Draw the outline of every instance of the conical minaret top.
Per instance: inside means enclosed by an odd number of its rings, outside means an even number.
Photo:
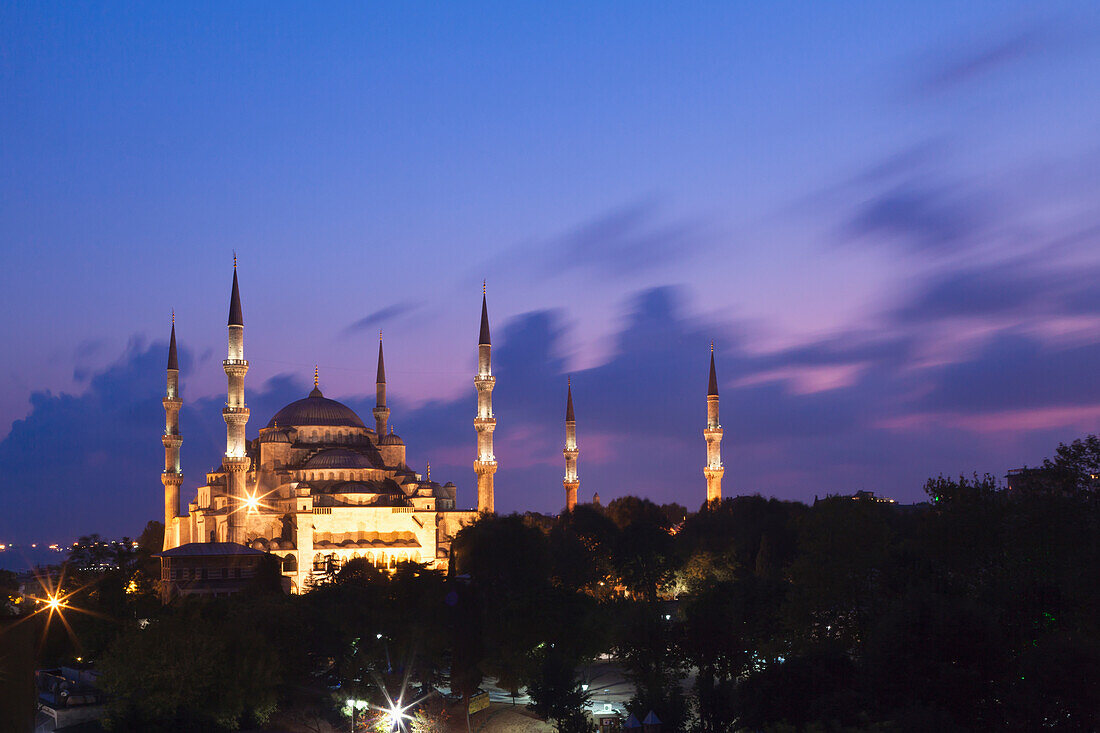
[[[571,387],[571,379],[567,379],[567,401],[565,423],[565,446],[563,452],[565,459],[565,475],[563,480],[566,502],[566,510],[571,511],[575,508],[577,501],[577,494],[579,487],[579,478],[577,474],[577,459],[579,452],[576,440],[576,426]]]
[[[179,371],[176,340],[174,311],[173,309],[171,319],[171,332],[168,359],[167,368],[169,370],[174,370]]]
[[[565,418],[566,422],[575,422],[575,417],[573,401],[571,389],[571,378],[567,378],[567,399],[566,416]]]
[[[487,346],[491,345],[490,332],[487,310],[487,304],[486,295],[487,289],[485,280],[483,283],[483,297],[480,332],[479,339],[479,345]]]
[[[703,432],[707,446],[707,463],[704,469],[707,485],[707,501],[720,501],[722,493],[722,478],[724,474],[724,469],[721,458],[721,443],[723,431],[719,421],[719,399],[715,366],[714,347],[712,341],[711,346],[709,379],[707,401],[707,425]]]
[[[239,326],[243,327],[243,319],[238,282],[237,275],[237,259],[234,253],[234,268],[231,298],[228,321],[228,326]]]
[[[376,383],[376,405],[372,412],[376,421],[376,435],[379,440],[385,435],[390,413],[386,403],[386,379],[384,361],[382,337],[382,332],[380,329],[379,338]]]
[[[495,378],[492,374],[491,363],[491,345],[487,310],[486,287],[483,280],[483,297],[478,352],[478,370],[475,381],[478,397],[477,414],[474,421],[477,434],[477,453],[474,463],[478,486],[478,512],[495,512],[494,483],[494,475],[497,469],[497,463],[493,450],[493,434],[496,424],[492,408],[492,391],[495,385]]]
[[[713,341],[710,347],[711,351],[710,362],[710,369],[708,391],[708,397],[718,397],[718,390],[715,363]]]
[[[383,335],[381,329],[379,332],[379,342],[376,377],[376,383],[381,384],[385,384],[386,380],[383,349]]]

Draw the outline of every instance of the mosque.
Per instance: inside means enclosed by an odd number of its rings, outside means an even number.
[[[477,439],[473,468],[477,478],[477,511],[458,509],[456,484],[432,481],[429,465],[422,475],[407,464],[405,442],[388,427],[387,386],[381,335],[379,341],[373,428],[350,408],[323,395],[315,370],[313,390],[306,396],[278,410],[252,440],[245,439],[250,413],[245,401],[244,381],[250,366],[244,355],[244,324],[235,261],[228,319],[228,353],[223,365],[228,380],[227,399],[222,413],[226,426],[226,450],[218,468],[209,472],[182,516],[179,510],[181,485],[179,412],[182,405],[174,317],[169,346],[163,442],[165,461],[161,478],[165,499],[164,580],[179,581],[169,564],[185,557],[267,552],[278,557],[290,592],[303,592],[319,574],[354,558],[365,558],[377,567],[388,568],[410,560],[434,569],[447,570],[452,542],[458,531],[484,513],[494,513],[496,458],[492,446],[496,424],[492,404],[491,341],[486,297],[483,289],[477,372],[474,381],[478,397],[474,423]],[[722,430],[718,420],[718,393],[712,345],[705,431],[707,500],[720,499],[723,470],[720,453]],[[578,488],[576,425],[571,387],[568,383],[565,422],[565,508],[571,511],[576,504]]]

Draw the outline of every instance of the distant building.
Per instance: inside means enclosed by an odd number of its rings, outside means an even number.
[[[1090,491],[1100,490],[1100,476],[1094,474],[1082,476],[1070,470],[1053,466],[1049,467],[1026,467],[1009,470],[1006,476],[1006,489],[1010,496],[1031,493],[1046,495],[1069,495],[1081,490]]]
[[[878,503],[897,504],[896,500],[886,497],[876,495],[874,491],[861,490],[849,495],[829,495],[824,498],[829,499],[848,499],[852,500]],[[820,501],[816,495],[814,501],[815,506]]]
[[[224,542],[188,543],[154,555],[161,559],[162,570],[161,581],[162,600],[166,602],[181,596],[195,595],[222,597],[238,593],[257,577],[257,572],[267,553],[235,543]]]

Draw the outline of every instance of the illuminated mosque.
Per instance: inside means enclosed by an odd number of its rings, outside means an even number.
[[[498,467],[492,441],[496,423],[492,406],[491,342],[486,298],[483,294],[475,385],[478,397],[474,422],[477,438],[474,468],[477,479],[477,510],[458,510],[456,485],[432,481],[429,465],[422,475],[407,464],[405,442],[388,427],[390,412],[386,402],[386,378],[381,334],[379,341],[373,428],[349,407],[322,394],[316,370],[312,392],[279,410],[251,441],[244,434],[251,413],[245,403],[244,380],[250,366],[244,355],[244,324],[235,261],[228,319],[228,352],[223,364],[228,383],[226,404],[222,411],[226,426],[226,449],[219,468],[209,472],[183,516],[180,512],[181,483],[179,414],[181,402],[174,316],[169,348],[163,443],[166,462],[161,476],[165,503],[164,557],[195,556],[230,547],[270,553],[280,559],[284,581],[292,592],[303,592],[318,572],[360,557],[383,569],[410,560],[441,571],[448,568],[452,540],[460,529],[483,513],[494,513],[494,475]],[[707,461],[705,469],[707,501],[721,498],[722,473],[717,383],[712,345],[707,403]],[[571,385],[566,386],[564,506],[571,511],[576,504],[578,488],[576,426]]]

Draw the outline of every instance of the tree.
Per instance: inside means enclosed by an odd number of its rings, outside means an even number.
[[[826,730],[837,730],[844,726],[856,726],[865,716],[866,704],[859,694],[858,669],[846,651],[834,645],[826,644],[798,656],[768,664],[765,669],[747,678],[740,689],[738,723],[744,730],[779,730],[782,724],[788,724],[798,730],[807,730],[812,723]]]
[[[552,578],[555,583],[566,588],[585,591],[596,596],[607,596],[614,584],[614,571],[613,554],[619,533],[618,527],[602,512],[589,505],[579,505],[571,511],[563,512],[551,530],[548,537],[552,569]]]
[[[688,703],[680,683],[685,671],[685,661],[679,651],[680,627],[655,603],[618,602],[614,619],[617,635],[615,647],[626,676],[634,684],[635,694],[626,706],[641,720],[649,710],[654,710],[668,731],[682,730],[690,714]]]
[[[777,622],[779,608],[783,598],[784,586],[778,581],[749,575],[738,580],[719,583],[698,590],[682,602],[683,617],[680,651],[685,661],[697,670],[694,687],[700,731],[704,733],[720,733],[735,730],[738,680],[751,673],[756,666],[775,657],[768,649],[772,639],[781,634]]]
[[[631,496],[627,496],[613,499],[605,510],[608,517],[621,529],[635,523],[647,523],[667,529],[672,526],[667,514],[662,508],[648,499]]]
[[[99,664],[102,685],[109,696],[109,726],[123,730],[235,729],[248,720],[262,725],[276,708],[278,686],[282,671],[277,655],[249,616],[224,603],[196,604],[178,614],[169,614],[143,629],[133,625],[115,642]]]
[[[553,645],[543,645],[533,657],[533,671],[526,688],[533,702],[527,706],[541,717],[555,724],[561,733],[595,733],[595,726],[586,716],[585,707],[590,697],[578,679],[574,660]]]
[[[1095,435],[1089,435],[1082,439],[1077,439],[1068,445],[1061,443],[1056,450],[1055,458],[1044,460],[1043,468],[1052,473],[1058,485],[1064,492],[1091,492],[1097,487],[1100,474],[1100,439]]]
[[[894,542],[891,519],[895,513],[893,505],[849,500],[842,497],[833,497],[818,502],[799,522],[799,554],[790,567],[791,584],[784,612],[794,638],[814,647],[824,640],[838,640],[849,648],[854,648],[885,596]]]
[[[651,602],[656,602],[659,588],[669,579],[675,566],[674,543],[668,529],[660,524],[647,521],[635,521],[625,527],[619,535],[614,554],[615,567],[621,580],[634,594]]]

